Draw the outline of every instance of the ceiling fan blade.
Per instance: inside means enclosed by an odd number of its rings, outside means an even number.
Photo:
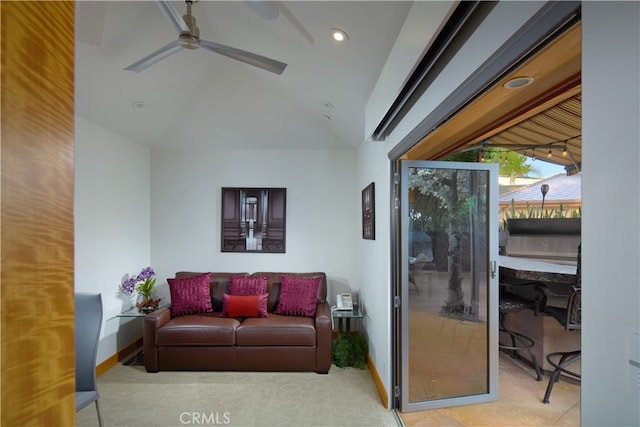
[[[152,53],[144,58],[129,66],[124,69],[136,72],[140,72],[148,68],[163,59],[183,49],[181,45],[176,41],[174,41]]]
[[[171,2],[167,0],[156,0],[156,3],[166,17],[174,27],[177,33],[191,32],[188,26],[185,22],[182,16]]]
[[[310,44],[314,44],[314,38],[310,33],[285,5],[282,1],[256,0],[245,0],[245,4],[257,15],[265,19],[274,20],[281,14],[305,37]]]
[[[279,11],[307,40],[310,44],[314,44],[314,37],[306,29],[300,22],[281,1],[272,1],[273,4]]]
[[[200,40],[200,46],[211,51],[237,60],[263,69],[278,74],[282,74],[287,65],[287,64],[259,55],[250,52],[227,46],[204,40]]]
[[[244,3],[257,15],[265,19],[270,20],[275,20],[279,16],[279,12],[273,1],[259,0],[245,0]]]

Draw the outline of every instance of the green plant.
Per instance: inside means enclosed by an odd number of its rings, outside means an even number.
[[[543,210],[541,206],[526,204],[525,208],[517,211],[515,207],[515,202],[512,198],[510,206],[503,209],[501,214],[502,220],[501,229],[507,229],[507,219],[531,219],[554,218],[581,218],[581,207],[571,210],[565,209],[562,204],[555,208]]]
[[[120,287],[121,292],[127,295],[131,295],[135,290],[146,298],[150,298],[154,286],[156,281],[155,272],[151,267],[144,267],[137,276],[126,276],[123,280]]]
[[[335,365],[341,368],[351,366],[360,369],[364,369],[366,365],[366,356],[368,349],[364,338],[358,333],[340,333],[333,342],[332,351],[332,360]]]

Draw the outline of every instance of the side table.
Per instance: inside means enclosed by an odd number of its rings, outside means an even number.
[[[341,334],[343,331],[343,319],[345,320],[346,326],[346,332],[350,332],[350,326],[351,319],[360,319],[364,317],[364,316],[359,307],[354,310],[340,310],[332,309],[332,318],[337,321],[338,325],[338,329]]]
[[[169,306],[169,303],[161,304],[154,310],[149,312],[141,312],[138,308],[134,306],[129,309],[124,311],[115,317],[132,318],[143,318],[154,311]],[[144,353],[143,348],[138,348],[133,356],[127,359],[123,364],[132,366],[139,365],[144,365]]]
[[[161,304],[155,309],[147,313],[145,312],[141,312],[138,308],[134,306],[129,309],[124,311],[116,316],[117,317],[136,317],[141,318],[145,317],[152,312],[165,307],[169,306],[168,302],[163,304]]]

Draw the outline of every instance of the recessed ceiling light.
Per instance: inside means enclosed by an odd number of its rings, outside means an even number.
[[[335,28],[331,30],[331,36],[334,41],[340,42],[344,42],[348,40],[349,38],[347,34],[347,33],[340,29]]]
[[[517,89],[526,86],[530,84],[534,81],[533,77],[517,77],[507,81],[504,85],[504,87],[508,89]]]

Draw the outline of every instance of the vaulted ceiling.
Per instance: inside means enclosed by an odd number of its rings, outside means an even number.
[[[365,139],[364,121],[365,105],[413,2],[391,1],[319,1],[273,2],[285,7],[274,20],[261,17],[242,1],[197,1],[191,7],[202,39],[256,53],[288,64],[281,76],[203,49],[183,50],[138,73],[123,69],[177,38],[176,31],[155,3],[150,1],[81,1],[76,3],[76,110],[78,114],[137,143],[157,148],[203,147],[228,148],[354,148]],[[341,45],[330,38],[331,28],[340,28],[348,34],[349,40]],[[174,5],[180,14],[186,13],[185,1],[174,1]]]
[[[368,100],[413,2],[391,1],[317,1],[271,2],[280,6],[279,17],[272,19],[264,18],[242,1],[198,1],[191,6],[202,39],[256,53],[288,64],[283,73],[279,75],[203,49],[180,51],[139,73],[123,69],[177,38],[176,30],[153,1],[81,1],[76,3],[76,110],[78,114],[137,143],[156,148],[212,147],[216,148],[353,149],[366,138],[364,116]],[[578,24],[563,34],[414,147],[404,157],[414,159],[437,159],[460,150],[482,150],[485,146],[511,149],[571,168],[579,169],[581,160],[581,28]],[[532,83],[519,89],[508,89],[503,86],[510,78],[532,76]],[[331,28],[340,28],[349,35],[348,41],[339,45],[329,37]],[[172,3],[180,14],[186,13],[186,3],[177,0]]]

